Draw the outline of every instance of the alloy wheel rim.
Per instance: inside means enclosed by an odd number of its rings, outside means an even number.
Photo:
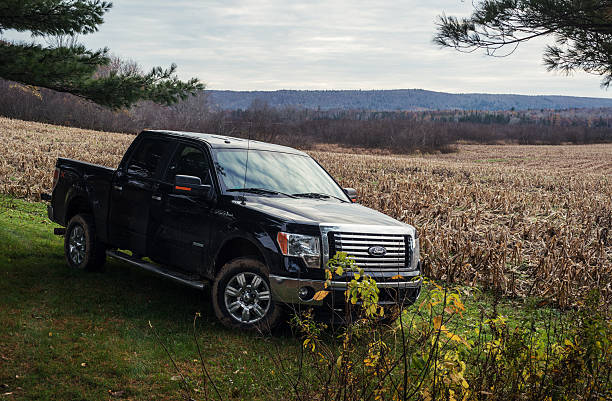
[[[237,274],[230,279],[225,287],[224,295],[225,305],[231,317],[238,322],[245,324],[252,324],[257,322],[265,317],[270,307],[271,302],[270,297],[270,290],[267,282],[263,277],[256,273],[248,272],[242,272]]]
[[[85,258],[86,250],[86,246],[85,233],[83,227],[80,225],[76,225],[72,230],[69,239],[69,255],[71,260],[74,264],[78,266],[82,263]]]

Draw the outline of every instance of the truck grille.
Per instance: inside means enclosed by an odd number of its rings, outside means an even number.
[[[410,235],[390,234],[376,234],[333,232],[328,235],[329,240],[330,258],[337,252],[345,252],[354,259],[358,266],[367,270],[377,269],[388,270],[403,269],[407,268],[411,265],[412,249],[412,239]],[[383,255],[372,255],[369,250],[373,247],[384,247],[387,252]]]

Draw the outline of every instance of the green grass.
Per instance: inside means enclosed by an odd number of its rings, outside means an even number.
[[[62,238],[53,235],[53,224],[46,218],[46,205],[0,196],[0,387],[0,393],[12,393],[0,399],[107,400],[112,394],[131,399],[180,399],[180,382],[171,362],[149,327],[149,320],[184,372],[188,374],[196,388],[201,380],[197,349],[193,337],[193,319],[197,311],[201,313],[196,332],[206,364],[225,399],[278,399],[279,394],[290,394],[291,390],[284,376],[297,369],[296,362],[281,369],[271,358],[279,353],[290,357],[299,352],[301,341],[292,338],[288,329],[269,338],[225,329],[216,321],[205,292],[183,287],[120,262],[109,260],[104,273],[88,273],[69,269],[64,262]],[[457,287],[462,290],[467,310],[458,324],[466,334],[479,321],[482,308],[491,309],[492,295],[467,287]],[[519,322],[534,314],[550,313],[539,309],[524,308],[521,301],[503,300],[497,307],[499,312]]]
[[[88,273],[70,270],[63,261],[63,239],[52,234],[53,226],[46,217],[44,204],[0,197],[0,345],[0,384],[2,393],[14,393],[1,399],[23,399],[100,400],[109,398],[109,392],[123,391],[122,398],[147,399],[177,399],[180,393],[180,382],[170,360],[156,341],[148,323],[150,321],[183,370],[195,380],[200,377],[197,351],[193,337],[193,319],[196,312],[201,312],[197,332],[206,363],[222,392],[230,398],[254,398],[266,393],[259,387],[282,388],[283,383],[275,379],[275,365],[269,358],[269,350],[278,347],[285,352],[294,352],[297,342],[285,333],[264,340],[256,335],[229,331],[218,324],[203,292],[181,286],[110,259],[104,273]]]

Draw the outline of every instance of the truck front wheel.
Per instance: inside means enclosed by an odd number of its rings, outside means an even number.
[[[91,271],[98,271],[102,269],[106,258],[104,245],[96,238],[93,219],[92,215],[84,214],[77,214],[71,218],[65,231],[64,246],[66,261],[69,266],[77,269]]]
[[[268,332],[280,322],[281,316],[281,310],[272,299],[268,277],[268,269],[262,262],[249,258],[237,258],[224,265],[220,270],[215,280],[212,290],[212,301],[214,310],[217,317],[226,327],[232,328],[247,329]]]

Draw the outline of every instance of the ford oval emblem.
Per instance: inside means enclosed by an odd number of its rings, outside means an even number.
[[[368,249],[368,253],[372,256],[384,256],[387,252],[386,248],[382,246],[373,246]]]

